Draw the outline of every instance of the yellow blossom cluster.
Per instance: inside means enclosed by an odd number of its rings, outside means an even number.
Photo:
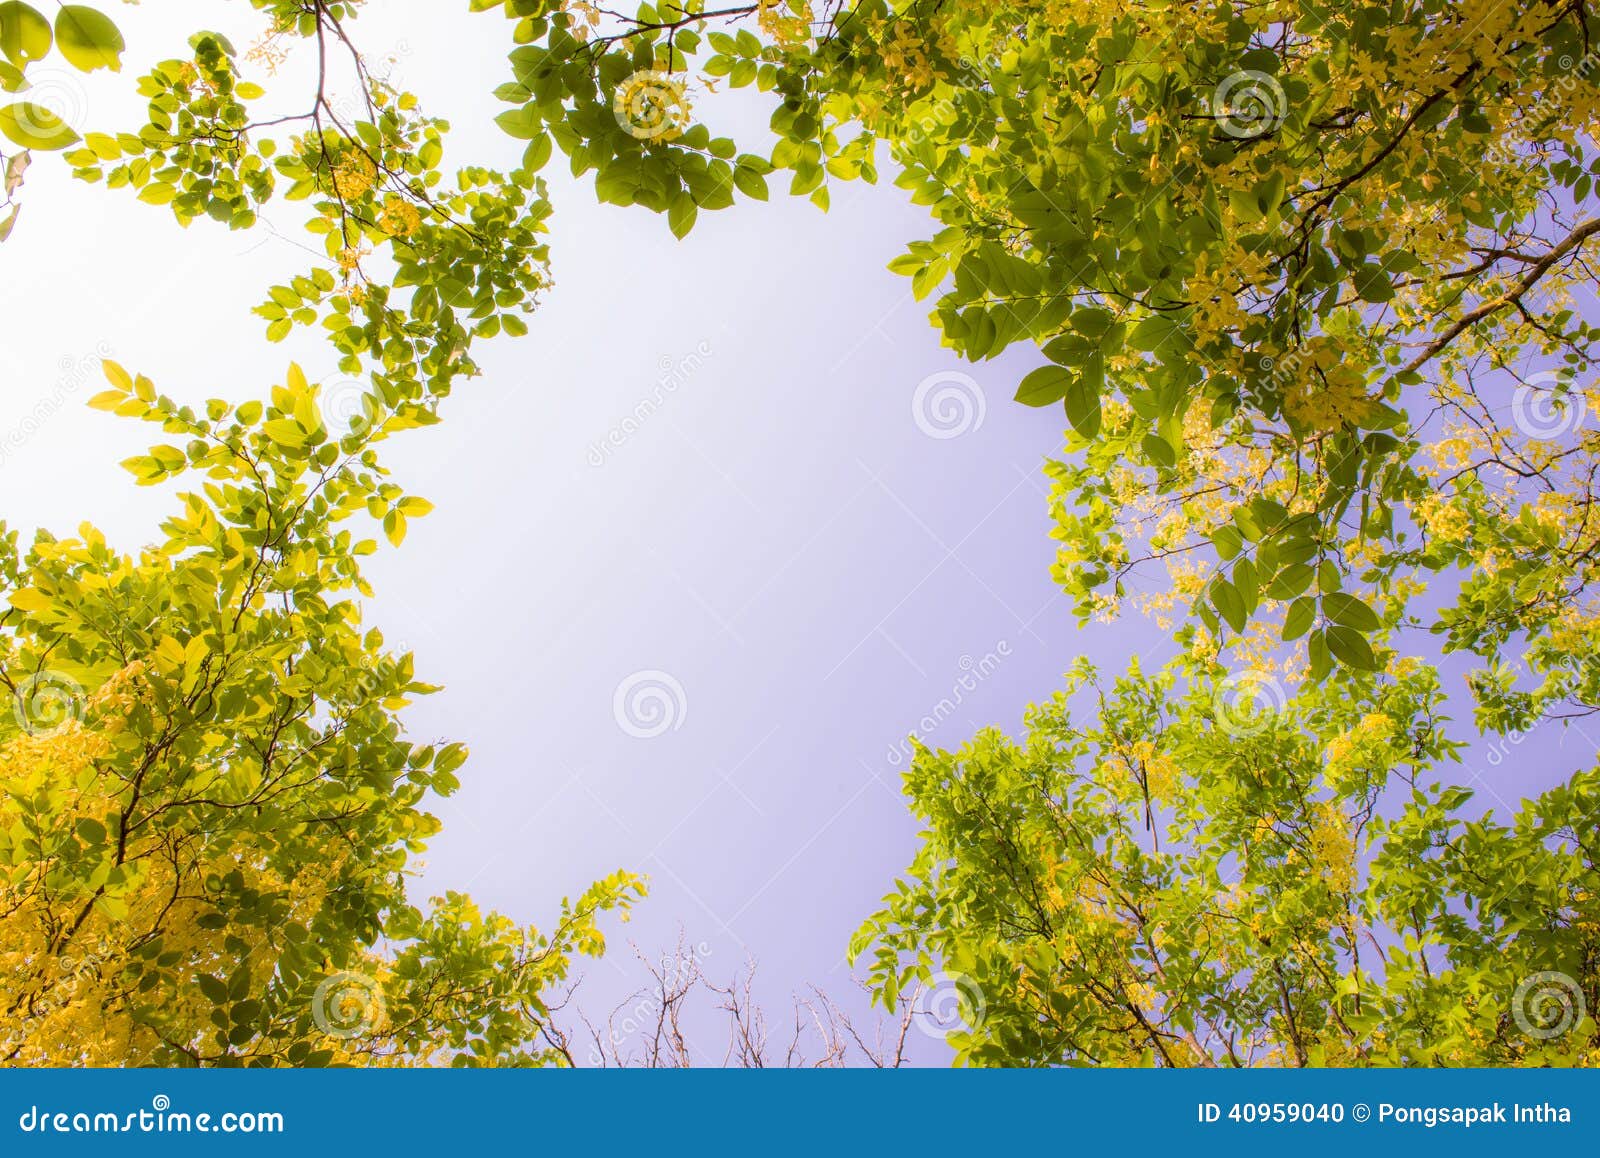
[[[927,89],[945,75],[940,63],[941,56],[947,59],[959,55],[953,40],[946,31],[936,43],[930,43],[915,22],[879,17],[869,22],[870,33],[878,43],[883,65],[900,89],[909,94]]]
[[[1359,427],[1372,416],[1375,401],[1369,397],[1362,374],[1356,367],[1341,365],[1322,366],[1322,374],[1298,378],[1287,390],[1284,399],[1284,409],[1292,421],[1313,431],[1327,432],[1339,429],[1346,425]]]
[[[1311,863],[1316,865],[1331,889],[1337,893],[1348,893],[1356,882],[1355,843],[1346,819],[1336,806],[1328,803],[1315,805],[1313,824],[1307,838]]]
[[[585,42],[601,22],[601,13],[598,7],[587,0],[563,0],[562,8],[571,18],[569,30],[574,38],[581,42]]]
[[[1332,775],[1352,770],[1374,754],[1375,750],[1387,744],[1396,733],[1397,725],[1393,718],[1381,713],[1369,713],[1362,718],[1355,728],[1340,733],[1328,739],[1323,752],[1328,772]]]
[[[1133,786],[1135,798],[1147,791],[1152,800],[1163,802],[1172,800],[1181,786],[1181,769],[1172,758],[1160,752],[1153,741],[1143,739],[1133,742],[1125,751],[1112,755],[1107,762],[1107,770],[1113,778],[1112,786],[1126,788]]]
[[[392,236],[409,239],[421,225],[421,214],[412,202],[396,194],[389,194],[385,199],[383,208],[379,221],[379,228]]]
[[[810,0],[760,0],[758,19],[759,27],[780,47],[790,49],[802,46],[809,40],[811,24],[815,17]]]
[[[345,151],[333,165],[332,180],[334,190],[341,199],[348,201],[361,197],[373,187],[377,179],[377,167],[372,158],[362,151],[352,149]]]

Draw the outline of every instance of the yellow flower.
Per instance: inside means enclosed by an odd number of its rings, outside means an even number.
[[[341,157],[334,165],[332,176],[333,187],[339,197],[347,201],[359,198],[374,186],[377,176],[377,168],[375,162],[363,152],[353,151]]]
[[[421,214],[414,204],[397,194],[391,194],[386,197],[383,210],[378,223],[380,228],[390,235],[403,238],[411,237],[421,225]]]

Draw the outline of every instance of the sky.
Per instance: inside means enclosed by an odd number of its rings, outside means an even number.
[[[464,740],[473,750],[417,885],[419,897],[453,888],[525,922],[549,923],[561,897],[620,867],[648,874],[652,892],[583,981],[579,1002],[599,1019],[648,980],[627,946],[656,957],[684,935],[714,980],[758,962],[758,994],[780,1023],[793,995],[817,984],[859,1019],[868,1015],[845,958],[846,942],[912,857],[918,830],[898,787],[906,735],[953,748],[986,724],[1017,731],[1025,705],[1048,695],[1080,654],[1120,670],[1131,653],[1164,660],[1171,643],[1141,620],[1081,631],[1048,572],[1054,554],[1041,463],[1060,446],[1061,415],[1012,404],[1015,383],[1043,359],[1024,351],[972,367],[943,348],[905,280],[884,268],[928,222],[894,187],[837,186],[831,213],[782,197],[703,217],[682,243],[651,213],[597,205],[589,184],[564,176],[559,158],[550,166],[555,284],[523,339],[499,338],[477,354],[485,372],[444,403],[442,424],[384,444],[396,481],[437,508],[371,563],[369,622],[416,656],[419,678],[445,687],[406,714],[414,740]],[[5,248],[0,300],[0,485],[10,526],[68,531],[88,519],[130,550],[154,537],[171,495],[135,487],[116,464],[150,441],[138,424],[85,409],[107,355],[181,399],[262,397],[294,358],[315,378],[333,376],[332,352],[303,334],[271,345],[250,310],[268,285],[309,267],[296,207],[275,207],[258,230],[235,234],[204,220],[183,231],[162,211],[69,179],[62,166],[42,159],[28,174],[25,212]],[[521,150],[491,124],[510,40],[505,20],[445,5],[389,0],[353,25],[367,54],[454,126],[447,160],[513,167]],[[128,63],[121,77],[45,74],[40,94],[81,125],[129,127],[143,112],[126,90],[149,62],[181,53],[197,4],[127,9]],[[250,44],[255,15],[241,4],[206,7],[205,21]],[[692,1026],[690,1044],[703,1062],[722,1059],[721,1033],[708,1017]],[[732,104],[718,128],[760,129],[756,112]],[[291,61],[272,84],[293,92],[305,61]],[[948,1056],[931,1036],[914,1045],[919,1061]],[[1487,776],[1507,761],[1477,752]]]

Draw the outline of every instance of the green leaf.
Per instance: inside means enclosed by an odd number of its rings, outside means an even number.
[[[1303,594],[1309,587],[1314,576],[1313,568],[1309,564],[1293,563],[1286,566],[1276,575],[1268,586],[1265,593],[1267,597],[1278,600],[1292,599]]]
[[[1149,461],[1158,467],[1169,469],[1177,464],[1177,455],[1169,443],[1157,434],[1146,434],[1141,441],[1141,451]]]
[[[682,239],[692,230],[698,216],[698,207],[692,196],[686,193],[680,193],[674,197],[668,210],[668,224],[675,237]]]
[[[297,423],[287,419],[274,419],[266,422],[262,428],[263,432],[275,442],[292,449],[302,448],[306,441],[306,434]]]
[[[531,140],[524,152],[521,166],[530,172],[539,172],[552,156],[553,144],[550,134],[541,132]]]
[[[1372,608],[1356,596],[1346,593],[1330,593],[1322,596],[1322,609],[1325,616],[1334,623],[1344,625],[1362,632],[1376,631],[1381,625],[1381,620]]]
[[[1219,577],[1211,582],[1210,593],[1212,602],[1225,621],[1237,632],[1243,631],[1247,621],[1247,613],[1245,601],[1238,590],[1228,581]]]
[[[464,764],[468,756],[468,749],[462,743],[450,743],[441,748],[436,755],[434,762],[434,769],[436,773],[453,773]]]
[[[1029,406],[1038,407],[1050,405],[1062,400],[1065,396],[1074,376],[1071,371],[1056,365],[1046,365],[1035,370],[1024,378],[1015,395],[1015,401]]]
[[[1177,325],[1167,317],[1157,316],[1144,319],[1134,326],[1128,337],[1128,345],[1135,350],[1145,352],[1154,352],[1178,331]]]
[[[1069,383],[1064,400],[1067,417],[1074,430],[1087,440],[1098,436],[1102,423],[1101,390],[1104,374],[1104,360],[1098,353],[1085,359],[1080,373]]]
[[[15,65],[22,66],[41,59],[48,54],[53,40],[49,21],[35,9],[19,0],[8,0],[0,5],[0,52]]]
[[[1395,297],[1395,290],[1385,270],[1378,264],[1369,264],[1362,267],[1355,274],[1353,280],[1354,287],[1362,300],[1375,303],[1387,302]]]
[[[1311,633],[1308,640],[1309,673],[1313,681],[1324,680],[1332,671],[1332,661],[1328,647],[1325,630],[1319,628]]]
[[[539,136],[543,128],[543,121],[534,105],[530,104],[524,107],[505,111],[493,118],[500,128],[515,139],[533,141]]]
[[[22,147],[49,151],[67,148],[79,140],[79,135],[50,110],[41,105],[22,100],[0,109],[0,133]]]
[[[759,201],[768,201],[769,191],[764,176],[752,169],[740,164],[733,169],[733,180],[736,187],[747,196]]]
[[[1221,558],[1225,560],[1230,560],[1237,556],[1243,545],[1243,537],[1236,527],[1229,524],[1223,524],[1214,531],[1211,537],[1214,546]]]
[[[1309,597],[1302,597],[1294,600],[1290,605],[1285,617],[1282,633],[1283,640],[1290,641],[1298,639],[1307,632],[1315,621],[1316,611],[1315,601]]]
[[[405,516],[392,509],[383,517],[382,524],[385,535],[393,545],[398,547],[403,541],[406,533],[407,523]]]
[[[1332,654],[1348,667],[1358,671],[1375,671],[1378,667],[1377,659],[1365,635],[1352,627],[1337,625],[1328,627],[1325,631],[1327,645]]]
[[[79,70],[86,72],[101,68],[120,71],[120,58],[125,46],[122,35],[113,22],[98,10],[83,5],[67,5],[58,10],[55,27],[56,44],[63,56]]]

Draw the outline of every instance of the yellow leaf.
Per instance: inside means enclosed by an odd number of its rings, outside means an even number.
[[[36,613],[50,610],[54,602],[45,594],[37,589],[31,588],[22,588],[12,593],[9,600],[11,605],[19,610]]]
[[[125,393],[133,390],[133,379],[121,365],[109,359],[103,359],[102,364],[103,371],[106,377],[112,384]]]
[[[176,670],[184,664],[185,658],[184,646],[176,639],[169,636],[162,639],[156,649],[156,657],[159,668],[164,672]]]

